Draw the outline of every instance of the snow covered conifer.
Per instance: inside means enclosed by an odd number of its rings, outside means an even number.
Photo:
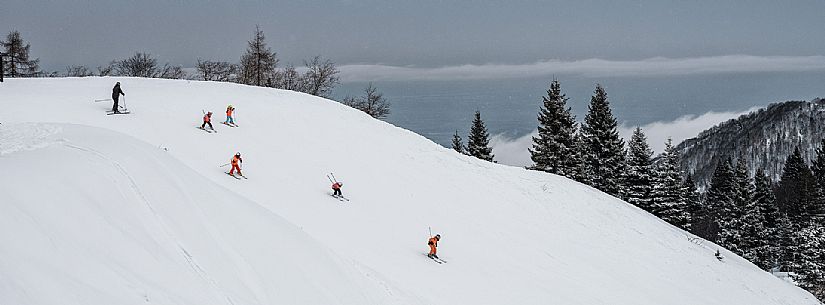
[[[11,77],[33,77],[42,72],[39,69],[39,59],[30,59],[29,57],[30,45],[24,41],[18,31],[11,31],[7,36],[5,41],[0,41],[0,45],[4,48],[5,57],[3,70],[6,76]]]
[[[575,146],[570,160],[573,165],[573,173],[571,178],[577,181],[585,184],[589,184],[590,173],[584,162],[584,155],[586,152],[586,144],[583,136],[580,129],[575,132],[574,136],[574,140]]]
[[[565,95],[561,93],[559,80],[554,80],[547,92],[547,96],[543,97],[543,104],[538,117],[539,124],[537,137],[532,138],[533,143],[532,148],[528,148],[534,165],[528,168],[566,176],[570,178],[574,177],[575,165],[572,159],[576,145],[574,135],[576,128],[575,118],[571,113],[571,108],[567,107],[566,103],[568,99]]]
[[[820,300],[825,299],[825,225],[820,221],[811,220],[798,234],[799,246],[799,251],[797,259],[799,268],[796,274],[795,279],[801,288],[807,290],[819,298]]]
[[[776,195],[779,208],[782,213],[787,214],[791,221],[798,226],[808,221],[811,211],[815,210],[817,206],[821,205],[822,200],[814,177],[810,170],[805,163],[798,148],[798,146],[791,155],[787,158]]]
[[[610,109],[606,92],[601,85],[597,85],[591,100],[582,128],[582,133],[585,143],[584,148],[583,161],[589,172],[588,180],[590,185],[613,196],[620,197],[623,189],[623,176],[625,165],[625,159],[624,141],[620,138],[617,127],[617,122]]]
[[[452,149],[462,154],[466,153],[464,144],[463,143],[462,139],[457,130],[456,131],[452,140]]]
[[[653,213],[653,186],[656,176],[652,159],[653,152],[648,145],[646,137],[639,126],[634,132],[628,144],[627,165],[627,171],[625,179],[625,183],[627,188],[625,195],[627,202],[637,206],[648,212]]]
[[[700,195],[692,178],[692,175],[687,175],[682,184],[682,189],[683,199],[685,203],[685,208],[690,220],[685,228],[696,235],[703,236],[696,231],[698,220],[706,216],[706,212],[701,200]]]
[[[769,270],[777,264],[780,248],[780,240],[778,236],[779,228],[780,214],[775,202],[775,197],[773,193],[771,182],[762,169],[758,169],[754,177],[754,189],[752,198],[753,206],[746,209],[744,219],[746,228],[745,230],[745,241],[749,245],[746,253],[746,257],[764,270]],[[762,215],[753,215],[754,211]]]
[[[481,118],[479,111],[476,111],[467,143],[467,153],[480,159],[492,162],[494,157],[492,153],[492,149],[489,145],[489,134]]]
[[[707,194],[706,205],[708,209],[708,215],[704,224],[708,239],[715,241],[720,241],[720,229],[729,225],[730,220],[727,216],[733,208],[734,204],[734,199],[737,195],[736,188],[734,181],[734,173],[732,167],[732,162],[729,157],[719,161],[713,174]],[[722,244],[724,247],[729,245]]]
[[[687,207],[682,190],[682,179],[683,175],[679,165],[679,158],[678,153],[672,143],[672,139],[668,138],[664,152],[660,155],[657,170],[658,171],[653,190],[653,214],[672,224],[681,228],[687,228],[690,221],[690,215],[688,214]]]

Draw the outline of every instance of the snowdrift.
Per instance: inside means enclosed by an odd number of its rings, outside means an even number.
[[[105,138],[97,149],[118,149],[120,159],[146,171],[146,179],[95,180],[94,190],[136,187],[152,198],[162,198],[170,191],[178,200],[148,216],[166,219],[164,230],[198,241],[220,234],[234,234],[210,245],[232,254],[213,254],[204,241],[201,251],[186,251],[201,267],[189,276],[209,279],[188,283],[161,271],[165,263],[152,259],[139,266],[119,264],[104,271],[33,269],[3,275],[0,302],[38,286],[33,281],[58,276],[110,283],[109,276],[138,273],[144,278],[163,278],[152,286],[164,291],[192,291],[191,298],[218,303],[245,290],[258,298],[232,298],[233,304],[310,304],[321,299],[283,301],[266,294],[271,290],[316,291],[342,304],[628,304],[820,304],[811,295],[764,272],[722,248],[722,262],[713,257],[719,246],[693,237],[624,202],[562,177],[488,163],[455,153],[413,133],[376,120],[338,103],[294,92],[224,83],[124,78],[77,78],[73,79],[11,79],[0,85],[0,126],[21,122],[50,122],[84,124],[123,133],[149,143],[143,150],[132,149],[127,136]],[[36,212],[7,215],[23,202],[40,202],[36,194],[41,174],[22,181],[15,175],[5,175],[0,187],[4,193],[19,192],[2,204],[4,229],[38,235],[37,226],[23,226],[20,222],[47,222],[57,217],[73,235],[63,237],[67,248],[80,248],[100,231],[90,226],[71,227],[89,214],[80,209],[54,211],[51,202]],[[0,166],[24,175],[49,161],[64,164],[59,155],[45,154],[50,148],[22,151],[0,157]],[[210,135],[196,128],[204,111],[213,111],[218,122],[227,104],[235,104],[238,129],[215,123],[218,133]],[[112,104],[93,102],[108,96],[115,81],[121,81],[132,115],[108,116],[103,113]],[[296,245],[285,264],[271,262],[285,249],[278,246],[255,248],[250,245],[269,245],[267,239],[284,237],[249,229],[246,224],[293,236]],[[443,236],[438,255],[449,262],[440,266],[425,257],[428,227]],[[122,215],[146,203],[137,199],[116,208],[102,199],[94,205],[98,216]],[[224,174],[224,165],[236,151],[243,152],[246,180],[237,180]],[[195,223],[197,230],[170,220],[180,215],[202,215],[204,208],[212,212],[208,219],[225,225]],[[233,274],[227,269],[300,278],[312,286]],[[352,200],[344,203],[332,198],[326,174],[332,172],[344,183],[343,194]],[[81,169],[66,171],[42,168],[56,182],[87,183],[71,176]],[[75,284],[63,281],[40,289],[53,295],[67,297]],[[113,242],[98,239],[94,249],[137,255]],[[197,204],[198,192],[241,199],[221,200],[206,207]],[[17,254],[4,262],[16,266],[28,256],[19,246],[0,248]],[[69,201],[83,201],[90,193],[66,189],[59,195]],[[104,131],[75,127],[77,137],[99,139]],[[141,250],[156,256],[179,252],[174,246]],[[254,255],[259,260],[246,260],[243,268],[227,267],[244,255]],[[156,153],[188,165],[156,164]],[[67,256],[61,262],[69,265],[82,258],[97,264],[97,259]],[[129,232],[126,224],[115,222],[109,228]],[[2,245],[15,238],[13,233],[3,233]],[[297,266],[317,266],[310,271],[296,270]],[[324,277],[331,277],[334,289],[324,284]],[[241,284],[227,280],[233,276],[245,279]],[[304,234],[274,215],[299,226]],[[187,180],[204,182],[181,185]]]

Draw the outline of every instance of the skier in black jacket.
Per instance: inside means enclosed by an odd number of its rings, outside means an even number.
[[[117,82],[113,89],[112,94],[112,98],[114,103],[113,106],[113,110],[112,108],[113,113],[120,113],[118,107],[118,102],[120,94],[125,96],[125,93],[121,90],[119,81]]]

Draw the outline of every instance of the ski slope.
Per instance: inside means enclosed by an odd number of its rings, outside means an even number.
[[[294,92],[226,83],[126,78],[70,78],[62,79],[10,79],[0,85],[0,146],[0,167],[16,174],[3,176],[0,191],[13,196],[0,204],[3,233],[0,242],[0,304],[54,304],[48,300],[82,298],[84,304],[107,304],[124,293],[108,292],[106,287],[150,291],[169,304],[726,304],[821,304],[808,293],[774,277],[721,248],[724,260],[715,259],[716,244],[699,240],[622,201],[562,177],[484,162],[455,153],[411,132],[374,119],[335,102]],[[115,81],[121,81],[132,115],[105,116],[112,103],[93,101],[108,98]],[[438,265],[424,256],[429,228],[443,236],[438,254],[449,263]],[[245,181],[224,175],[224,165],[237,150],[243,154]],[[333,172],[344,184],[345,203],[332,198],[326,174]],[[195,128],[201,122],[202,110],[213,111],[217,134],[208,134]],[[224,108],[235,104],[238,129],[222,125]],[[27,130],[59,128],[63,132],[45,137],[60,143],[45,145],[39,132],[27,136]],[[65,146],[75,142],[103,153],[105,158]],[[128,167],[129,179],[106,159]],[[36,292],[50,295],[53,299],[26,299]],[[94,192],[113,189],[108,195],[127,198],[119,201]],[[96,227],[88,218],[115,220]],[[39,226],[54,222],[60,225],[44,232]],[[109,230],[122,235],[99,238]],[[46,268],[40,265],[49,258],[57,259]],[[28,259],[43,250],[43,260]],[[54,198],[68,205],[55,208]],[[291,299],[278,299],[282,293],[291,293]]]

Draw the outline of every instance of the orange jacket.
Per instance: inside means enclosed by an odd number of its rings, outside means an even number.
[[[228,107],[226,111],[226,115],[228,116],[232,116],[232,114],[234,110],[234,108]]]
[[[435,237],[431,237],[428,242],[428,245],[431,245],[437,247],[437,244],[439,240]]]
[[[206,122],[210,122],[211,120],[211,115],[207,114],[205,116],[204,114],[203,121]]]
[[[232,161],[231,159],[231,164],[234,166],[238,165],[238,162],[241,162],[242,164],[242,158],[238,156],[233,156]]]

